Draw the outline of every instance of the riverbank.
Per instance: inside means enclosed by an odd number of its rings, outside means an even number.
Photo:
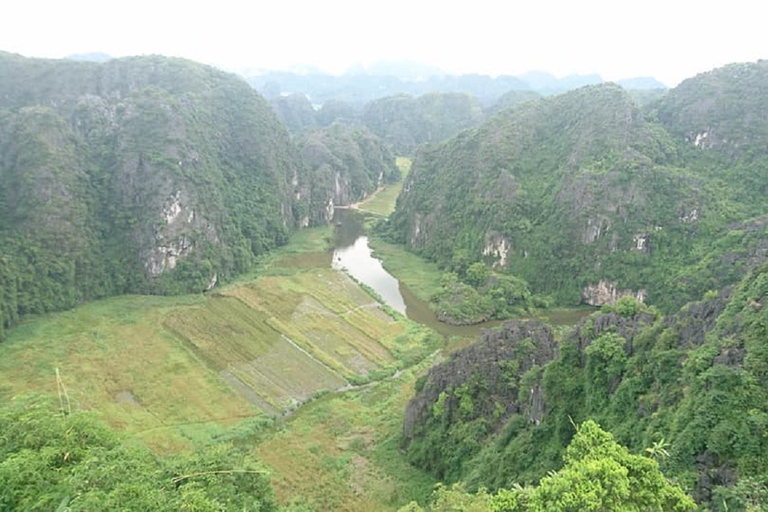
[[[287,246],[264,257],[252,274],[207,293],[178,297],[119,297],[87,304],[71,311],[31,318],[11,331],[0,349],[0,399],[28,393],[57,393],[57,382],[63,383],[73,408],[94,410],[131,443],[144,443],[160,454],[188,452],[224,439],[246,440],[272,473],[272,484],[284,506],[293,500],[317,510],[394,510],[413,500],[424,501],[431,491],[434,479],[408,465],[399,449],[405,404],[413,395],[416,380],[438,357],[475,339],[482,326],[457,328],[437,323],[427,301],[416,296],[407,284],[412,283],[423,297],[439,273],[437,267],[395,246],[387,248],[403,266],[397,271],[407,283],[399,288],[407,307],[407,317],[389,314],[369,293],[342,272],[332,269],[332,247],[353,244],[365,232],[363,222],[304,229],[294,234]],[[435,355],[443,339],[433,333],[433,327],[452,343]]]
[[[400,180],[379,188],[376,192],[364,200],[349,207],[351,208],[381,216],[386,217],[394,211],[397,199],[410,172],[411,166],[411,160],[406,157],[396,157],[396,163],[401,175]]]
[[[363,220],[368,214],[369,205],[379,201],[381,212],[388,214],[395,210],[396,197],[390,196],[385,200],[380,200],[380,195],[388,192],[388,187],[350,209],[359,213],[360,218],[354,219],[354,213],[345,214],[340,224],[350,238],[366,236],[366,245],[372,249],[371,258],[364,254],[367,261],[359,263],[361,267],[381,265],[388,274],[399,283],[398,303],[405,301],[408,318],[429,327],[447,337],[477,337],[486,329],[499,326],[504,320],[492,320],[474,324],[454,325],[439,320],[432,305],[432,299],[443,290],[442,281],[445,272],[435,264],[418,256],[399,245],[389,243],[370,231],[370,221]],[[556,325],[573,325],[596,308],[584,307],[555,308],[538,310],[533,317],[538,318]],[[391,295],[391,291],[379,290],[378,293],[385,298]],[[409,171],[411,162],[407,161],[403,168]],[[532,316],[522,316],[509,319],[524,319]],[[375,283],[365,283],[375,289]]]

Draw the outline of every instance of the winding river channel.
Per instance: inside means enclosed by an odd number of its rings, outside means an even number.
[[[385,304],[416,322],[423,324],[446,336],[477,336],[485,329],[500,325],[502,321],[494,321],[468,326],[454,326],[438,321],[430,306],[419,299],[402,283],[384,269],[381,261],[373,257],[368,238],[365,233],[363,213],[348,209],[337,209],[334,216],[335,230],[332,264],[333,268],[345,271],[354,278],[372,289],[379,295]],[[575,324],[579,319],[593,311],[588,309],[575,309],[550,312],[543,316],[554,325],[566,325]]]

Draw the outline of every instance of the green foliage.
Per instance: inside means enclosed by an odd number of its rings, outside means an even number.
[[[624,370],[627,357],[625,351],[626,340],[614,333],[605,333],[594,340],[584,351],[587,358],[585,369],[585,378],[586,408],[589,413],[594,414],[601,412],[607,405],[610,394],[615,390],[621,378],[621,374]]]
[[[477,99],[467,94],[455,93],[429,93],[415,98],[409,95],[403,94],[378,99],[365,104],[362,115],[362,121],[371,131],[391,144],[398,155],[409,155],[421,144],[439,142],[455,135],[464,129],[479,125],[483,118],[482,107]]]
[[[6,328],[21,316],[70,308],[81,302],[124,293],[171,294],[204,291],[215,275],[220,283],[252,268],[259,256],[286,242],[289,230],[304,220],[317,221],[322,213],[309,205],[311,180],[304,174],[298,153],[264,99],[236,77],[186,60],[155,57],[116,59],[102,64],[26,59],[2,53],[0,63],[0,241],[0,324]]]
[[[737,282],[747,268],[764,258],[766,219],[745,220],[768,212],[763,198],[768,180],[768,163],[759,149],[768,125],[755,112],[761,111],[761,99],[748,91],[765,89],[768,66],[760,63],[719,70],[684,82],[661,101],[642,110],[622,88],[608,84],[582,88],[562,95],[525,102],[496,115],[474,130],[464,132],[447,142],[419,150],[397,208],[382,231],[395,241],[463,277],[469,265],[481,259],[501,263],[509,273],[525,281],[533,293],[551,296],[556,304],[581,303],[583,289],[602,280],[617,282],[619,289],[647,290],[647,300],[668,312],[702,296],[705,291]],[[705,143],[693,144],[706,131]]]
[[[328,127],[314,131],[304,136],[300,142],[302,158],[308,170],[312,185],[312,211],[321,210],[326,207],[330,201],[338,205],[347,205],[360,201],[386,183],[391,183],[400,179],[400,172],[395,163],[395,157],[385,145],[381,139],[363,127],[339,123],[335,123]]]
[[[473,494],[467,493],[465,489],[459,484],[455,484],[449,487],[438,484],[433,492],[430,503],[426,509],[428,512],[486,512],[488,510],[489,497],[484,490]],[[421,507],[414,501],[409,504],[400,508],[398,512],[423,512],[426,510]]]
[[[546,512],[570,512],[616,510],[658,512],[696,510],[696,504],[680,487],[672,484],[664,477],[656,461],[646,457],[632,454],[624,447],[618,444],[610,433],[604,431],[593,421],[587,421],[579,427],[564,456],[564,467],[542,478],[538,486],[530,487],[516,485],[508,489],[501,489],[492,497],[483,489],[474,494],[467,493],[461,485],[456,484],[449,488],[438,486],[426,511]],[[425,510],[412,504],[399,510]]]
[[[473,488],[503,489],[513,482],[541,482],[536,492],[549,493],[544,510],[570,489],[580,494],[562,500],[563,509],[603,509],[674,510],[673,502],[620,505],[637,488],[632,471],[652,471],[660,465],[701,503],[715,510],[743,510],[757,505],[768,480],[768,387],[768,350],[764,349],[768,331],[768,268],[764,265],[745,277],[729,298],[725,293],[687,306],[676,314],[663,319],[653,309],[629,300],[595,314],[581,325],[564,334],[555,358],[523,372],[513,358],[502,362],[510,369],[509,384],[519,383],[515,395],[502,401],[503,408],[520,407],[520,415],[512,415],[498,433],[479,440],[480,449],[468,459],[447,458],[430,460],[429,468],[438,468],[456,480],[464,479]],[[594,441],[575,440],[574,421],[597,420],[622,443],[656,460],[625,458],[626,452],[601,451],[607,435],[590,429]],[[446,440],[466,428],[466,419],[456,412],[449,422],[430,426],[423,441],[413,442],[409,448],[420,454],[426,444]],[[535,423],[526,418],[527,395],[539,385],[546,413]],[[525,493],[498,494],[521,510],[532,510],[530,488]],[[677,492],[659,490],[642,499],[652,500],[652,496],[675,501]],[[582,456],[592,449],[611,454],[612,461]],[[547,473],[559,467],[559,457],[564,456],[565,467],[557,480]],[[490,397],[480,389],[472,396],[473,404],[481,404]],[[479,374],[488,373],[490,366],[479,368]],[[515,341],[522,348],[525,339]]]
[[[730,488],[722,487],[716,489],[713,499],[713,510],[725,512],[739,510],[743,510],[749,512],[760,512],[764,511],[768,502],[768,488],[764,479],[757,479],[751,476],[747,476],[739,480],[736,485]]]
[[[441,288],[431,299],[440,320],[448,323],[461,325],[478,323],[491,319],[506,319],[529,311],[535,302],[525,281],[510,275],[493,273],[484,262],[476,262],[466,266],[459,264],[458,268],[465,268],[463,282],[456,272],[448,272],[443,274],[440,280]]]
[[[541,95],[536,92],[529,90],[511,90],[500,96],[494,104],[486,110],[487,114],[495,114],[503,110],[515,107],[523,103],[541,98]]]
[[[127,510],[246,510],[273,511],[277,509],[266,473],[251,457],[227,444],[212,445],[190,456],[159,458],[144,448],[123,444],[116,435],[91,415],[81,412],[65,414],[52,408],[46,400],[38,398],[17,398],[0,407],[0,503],[0,508],[11,510],[56,510],[66,506],[68,510],[122,509]]]
[[[445,406],[446,401],[448,398],[448,394],[444,391],[440,393],[437,401],[433,405],[433,415],[435,419],[442,419],[445,415],[446,411]]]
[[[465,281],[470,285],[477,288],[486,284],[491,275],[490,270],[487,265],[481,262],[476,262],[467,267],[465,274]]]
[[[285,96],[281,96],[271,99],[272,106],[277,116],[292,135],[301,134],[316,128],[318,123],[315,110],[305,94],[297,93]]]
[[[641,303],[631,296],[626,296],[620,298],[616,303],[613,308],[615,312],[621,316],[628,318],[633,318],[641,308]]]
[[[678,487],[670,484],[663,475],[655,461],[642,456],[630,454],[627,449],[616,443],[611,434],[604,431],[593,421],[587,421],[579,427],[564,456],[564,468],[542,479],[538,487],[528,493],[524,508],[518,507],[516,503],[512,503],[514,508],[499,507],[495,510],[558,511],[642,510],[671,511],[695,510],[696,506],[693,500]]]

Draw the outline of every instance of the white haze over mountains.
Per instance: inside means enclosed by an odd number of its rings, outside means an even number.
[[[0,50],[35,57],[61,57],[98,51],[114,56],[157,54],[184,57],[238,72],[273,69],[290,69],[296,66],[337,73],[382,61],[417,61],[449,73],[519,74],[538,69],[559,76],[596,73],[608,80],[650,75],[673,87],[683,79],[730,62],[751,61],[768,56],[768,39],[764,37],[762,5],[751,0],[711,3],[686,0],[648,0],[633,3],[601,0],[541,0],[533,2],[402,0],[375,1],[327,0],[300,0],[191,2],[146,0],[119,3],[90,0],[27,0],[5,4],[0,22]]]

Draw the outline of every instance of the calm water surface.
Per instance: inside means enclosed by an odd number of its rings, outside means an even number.
[[[332,263],[333,268],[346,271],[349,275],[373,289],[382,299],[384,303],[403,315],[407,315],[407,307],[401,290],[399,281],[386,271],[379,260],[371,256],[372,250],[369,246],[367,236],[359,236],[351,245],[344,247],[337,247],[334,251]]]
[[[503,321],[494,321],[468,326],[452,326],[438,321],[432,309],[425,303],[420,300],[405,286],[383,268],[381,261],[373,257],[368,238],[365,234],[362,214],[353,210],[337,209],[334,218],[336,224],[332,260],[333,268],[344,270],[357,280],[374,290],[387,305],[414,321],[425,325],[446,336],[477,336],[485,329],[498,326]],[[571,325],[577,323],[582,317],[591,313],[594,309],[567,309],[547,311],[543,316],[554,325]]]

